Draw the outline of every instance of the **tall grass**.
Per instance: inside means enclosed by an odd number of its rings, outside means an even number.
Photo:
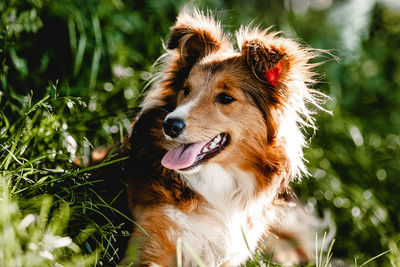
[[[0,113],[0,178],[1,186],[0,266],[42,266],[58,264],[65,266],[91,266],[96,264],[118,262],[118,248],[115,244],[117,236],[128,236],[129,234],[123,226],[129,219],[127,215],[113,207],[112,202],[121,194],[109,195],[106,200],[101,191],[97,191],[96,184],[104,183],[104,180],[91,178],[89,171],[102,166],[127,159],[110,159],[95,167],[81,168],[73,164],[72,159],[76,157],[77,143],[68,131],[69,120],[67,114],[74,117],[68,110],[85,108],[85,104],[78,98],[58,96],[56,86],[51,86],[43,99],[34,102],[31,94],[27,96],[11,95],[3,95]],[[6,114],[18,113],[19,115],[15,121],[10,121]]]
[[[109,181],[109,176],[92,175],[97,167],[87,168],[91,151],[96,147],[122,141],[129,131],[133,116],[142,96],[144,80],[149,77],[152,64],[162,52],[162,40],[165,40],[183,0],[148,1],[110,0],[87,1],[77,0],[2,0],[0,4],[0,169],[2,192],[1,213],[9,214],[0,226],[1,235],[8,234],[21,245],[8,247],[1,242],[7,257],[0,253],[0,260],[24,256],[27,252],[38,253],[46,248],[36,244],[38,249],[32,252],[29,248],[30,243],[35,244],[24,233],[28,230],[30,237],[36,230],[39,242],[48,234],[65,242],[65,247],[45,249],[55,257],[53,261],[44,258],[44,264],[66,263],[63,253],[84,259],[94,259],[94,264],[112,265],[118,262],[133,223],[125,211],[124,180]],[[306,153],[309,169],[314,178],[306,180],[295,188],[306,208],[320,214],[326,209],[331,210],[338,230],[332,258],[357,258],[357,262],[365,262],[384,251],[391,251],[364,266],[400,266],[400,244],[398,207],[400,202],[398,181],[400,152],[399,90],[400,86],[399,73],[400,59],[396,53],[400,44],[399,31],[400,11],[379,1],[362,17],[368,21],[361,32],[351,32],[353,38],[345,38],[353,28],[353,15],[358,13],[347,5],[349,1],[324,1],[333,3],[328,8],[313,9],[311,3],[320,1],[304,1],[306,9],[296,10],[300,5],[286,4],[296,1],[214,0],[202,2],[203,7],[221,11],[219,15],[228,30],[235,30],[241,25],[254,20],[263,27],[274,25],[288,37],[300,37],[314,48],[336,49],[342,63],[325,63],[317,72],[326,74],[319,89],[333,97],[327,108],[333,111],[333,117],[322,115],[317,122],[319,129]],[[259,258],[266,265],[272,263],[259,255],[257,260],[249,261],[250,266],[257,266]],[[113,163],[123,165],[123,160],[110,156],[105,164]],[[355,42],[355,50],[348,47],[348,40]],[[25,230],[19,230],[18,225],[30,223]],[[0,265],[17,266],[6,260]],[[54,216],[63,218],[53,222]]]

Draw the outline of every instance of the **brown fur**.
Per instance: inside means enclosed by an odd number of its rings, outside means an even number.
[[[266,194],[271,201],[260,204],[260,216],[276,220],[270,210],[278,210],[291,191],[287,184],[305,171],[302,161],[302,148],[305,144],[304,138],[298,128],[301,124],[314,126],[307,103],[317,104],[314,90],[307,88],[313,81],[308,61],[313,56],[309,49],[300,47],[296,42],[256,29],[242,28],[238,34],[240,51],[235,51],[229,40],[222,32],[219,23],[197,11],[191,13],[186,10],[181,13],[171,31],[166,53],[162,58],[162,68],[152,89],[147,95],[130,140],[130,160],[127,167],[129,202],[133,217],[146,233],[139,227],[135,228],[132,240],[140,249],[135,264],[141,266],[156,264],[163,266],[174,266],[176,262],[176,243],[182,227],[165,214],[166,207],[171,207],[189,216],[208,216],[208,211],[214,204],[189,184],[178,172],[164,168],[160,163],[166,152],[182,143],[193,143],[209,139],[223,132],[229,134],[231,142],[221,152],[203,164],[215,163],[227,170],[233,167],[252,175],[254,186],[253,195],[242,197],[240,206],[243,211],[255,201]],[[194,102],[185,121],[185,132],[176,140],[166,140],[162,124],[166,116],[178,107]],[[283,69],[275,86],[261,74],[275,67],[280,61]],[[228,94],[236,100],[227,105],[216,102],[220,93]],[[296,248],[299,257],[303,262],[309,255],[300,248]],[[253,230],[255,220],[248,216],[245,223]],[[265,224],[265,233],[274,227]],[[294,141],[287,131],[294,130]],[[188,88],[188,94],[184,96],[184,88]],[[287,237],[281,232],[280,237]]]

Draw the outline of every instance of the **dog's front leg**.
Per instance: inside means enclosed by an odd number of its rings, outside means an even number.
[[[139,218],[136,218],[136,221],[140,227],[136,226],[128,247],[125,257],[121,263],[122,266],[159,267],[157,266],[168,267],[176,266],[176,244],[170,240],[171,236],[168,236],[175,224],[169,220],[159,209],[151,207],[145,209]]]

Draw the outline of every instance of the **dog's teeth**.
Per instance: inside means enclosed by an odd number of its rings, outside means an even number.
[[[213,142],[218,143],[221,141],[221,135],[219,135],[215,138],[214,138]]]
[[[216,136],[212,141],[211,140],[207,146],[203,147],[200,153],[203,154],[209,152],[209,151],[214,149],[219,146],[221,142],[223,139],[224,138],[220,135]]]

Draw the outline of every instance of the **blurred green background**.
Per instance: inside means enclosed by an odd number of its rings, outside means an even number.
[[[318,89],[333,98],[324,106],[334,114],[321,113],[317,117],[318,130],[306,152],[310,176],[294,187],[307,210],[316,212],[321,216],[330,212],[337,228],[336,240],[333,251],[335,257],[361,262],[387,250],[391,250],[369,266],[400,266],[400,204],[400,112],[400,2],[396,0],[389,1],[367,0],[289,0],[281,1],[231,0],[194,1],[199,8],[215,10],[226,29],[232,33],[241,25],[252,23],[281,31],[284,36],[298,39],[314,48],[327,50],[340,60],[328,55],[316,60],[326,62],[317,69],[321,75]],[[15,151],[15,158],[29,160],[45,153],[46,157],[32,164],[43,172],[19,174],[30,178],[31,182],[17,178],[18,161],[0,165],[4,177],[8,174],[12,185],[21,188],[39,183],[46,173],[52,179],[65,176],[44,169],[71,169],[72,165],[67,159],[78,159],[85,165],[93,147],[108,146],[122,139],[130,130],[130,124],[146,88],[146,82],[154,71],[152,67],[154,62],[163,52],[163,45],[176,16],[185,1],[163,0],[26,0],[0,0],[0,142],[2,146],[0,153],[5,163],[14,143],[26,147]],[[36,197],[46,193],[67,201],[76,213],[85,215],[81,203],[85,197],[75,192],[76,197],[67,192],[58,194],[51,190],[57,184],[64,189],[72,182],[59,179],[29,192]],[[47,95],[50,106],[40,105],[35,107],[42,112],[36,116],[28,110]],[[18,190],[9,194],[19,201],[23,215],[26,209],[21,200],[28,198]],[[103,247],[102,257],[107,262],[113,262],[113,256],[105,253],[109,247]],[[82,229],[94,221],[85,219],[78,229]],[[21,124],[26,134],[16,139]],[[85,253],[95,251],[83,243]],[[105,244],[101,237],[97,242]]]

